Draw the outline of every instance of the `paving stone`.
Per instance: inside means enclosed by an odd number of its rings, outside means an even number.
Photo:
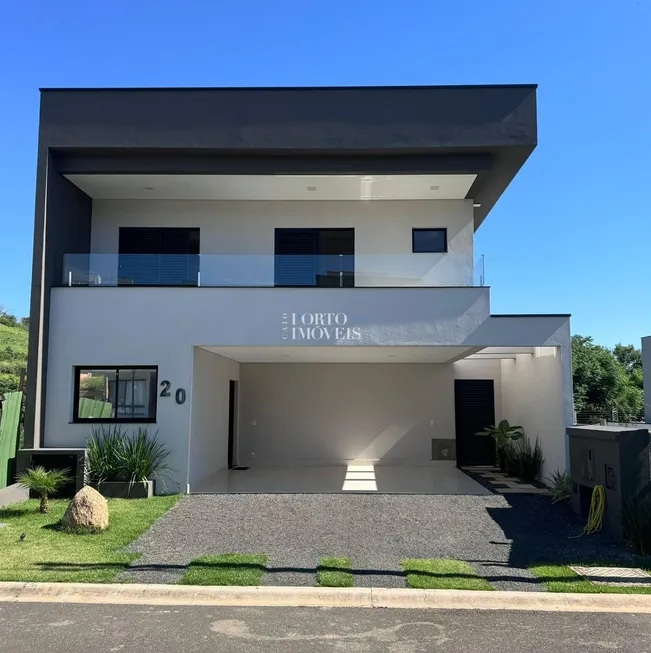
[[[463,466],[465,467],[461,467],[461,469],[471,471],[495,471],[499,472],[500,471],[498,467],[492,466]]]
[[[570,568],[581,576],[596,584],[612,586],[636,586],[651,587],[651,576],[646,572],[639,568],[613,567],[591,567],[571,566]]]
[[[522,487],[520,486],[510,487],[495,487],[496,492],[503,494],[551,494],[550,491],[544,488],[538,488],[533,486],[529,487]]]

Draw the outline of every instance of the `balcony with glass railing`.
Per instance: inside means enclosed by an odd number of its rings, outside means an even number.
[[[476,262],[471,255],[455,254],[371,254],[337,255],[210,254],[192,255],[170,254],[68,254],[64,256],[62,286],[87,286],[104,287],[127,286],[250,287],[316,287],[339,288],[366,287],[428,287],[485,286],[483,255]]]

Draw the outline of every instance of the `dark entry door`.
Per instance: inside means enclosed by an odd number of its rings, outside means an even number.
[[[494,380],[455,380],[455,412],[457,457],[458,465],[495,465],[495,448],[493,438],[486,436],[479,436],[475,434],[487,426],[495,424],[494,389]]]
[[[237,461],[235,441],[236,435],[237,403],[237,391],[238,382],[230,379],[229,390],[229,416],[228,439],[228,468],[231,469],[237,466]]]

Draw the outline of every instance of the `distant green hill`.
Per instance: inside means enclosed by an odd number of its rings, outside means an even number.
[[[0,395],[4,393],[18,390],[21,370],[25,370],[27,363],[28,329],[24,323],[15,322],[13,316],[1,316],[0,321]]]

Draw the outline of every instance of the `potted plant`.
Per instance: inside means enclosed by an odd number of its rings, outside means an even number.
[[[524,430],[522,426],[509,425],[511,424],[505,419],[500,421],[497,426],[493,425],[487,427],[483,430],[476,433],[476,435],[485,436],[489,436],[494,439],[496,447],[496,463],[500,468],[504,468],[507,457],[507,450],[513,442],[518,440],[524,437]]]
[[[49,496],[56,494],[63,486],[72,480],[68,469],[62,470],[55,469],[51,470],[47,470],[41,466],[26,469],[17,475],[16,479],[19,484],[33,493],[37,495],[40,499],[39,511],[44,514],[49,512]]]
[[[156,477],[164,483],[165,473],[171,471],[165,461],[169,454],[167,447],[159,441],[157,434],[150,434],[147,427],[141,427],[130,436],[118,424],[107,427],[103,426],[93,429],[87,443],[87,464],[89,484],[108,498],[148,498],[154,495],[154,482]]]

